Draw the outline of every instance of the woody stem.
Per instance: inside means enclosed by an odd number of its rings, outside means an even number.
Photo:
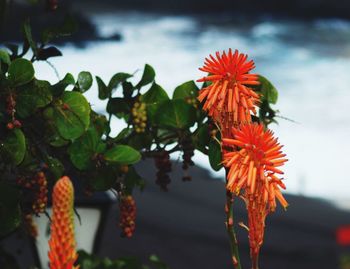
[[[240,259],[239,255],[238,244],[233,224],[233,209],[232,204],[233,200],[233,196],[231,192],[227,191],[226,194],[226,204],[225,208],[226,218],[226,227],[229,238],[230,243],[231,257],[233,265],[235,269],[241,269]]]

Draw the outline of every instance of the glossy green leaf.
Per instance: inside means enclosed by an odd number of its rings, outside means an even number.
[[[189,81],[182,84],[175,88],[173,95],[173,99],[185,99],[189,97],[194,97],[194,98],[198,96],[198,92],[199,90],[197,86],[194,82],[195,81]]]
[[[89,171],[89,177],[87,178],[89,183],[89,186],[91,186],[93,190],[98,191],[106,191],[111,188],[115,185],[117,179],[116,176],[118,172],[117,168],[114,166],[108,166],[103,165],[93,169],[93,170]]]
[[[98,133],[94,127],[90,127],[87,132],[76,140],[69,146],[68,151],[71,160],[75,167],[81,170],[88,169],[92,164],[92,159],[97,155],[95,154],[102,153],[106,148],[106,144],[101,141]]]
[[[108,86],[109,91],[112,92],[112,90],[117,88],[119,84],[125,81],[129,78],[133,76],[132,75],[127,73],[118,73],[114,75],[113,76],[110,80]]]
[[[26,20],[23,25],[23,30],[25,38],[29,45],[35,55],[37,54],[37,45],[35,41],[33,40],[31,28],[29,21],[30,20]]]
[[[107,112],[112,114],[119,118],[122,118],[126,116],[130,112],[130,108],[128,104],[124,98],[121,98],[117,97],[115,98],[110,98],[107,104]]]
[[[207,154],[207,148],[210,140],[210,136],[209,131],[208,124],[204,124],[198,127],[198,128],[193,135],[193,141],[195,148],[206,154]]]
[[[8,134],[6,138],[0,146],[2,149],[1,151],[8,156],[8,159],[12,161],[17,165],[21,163],[23,161],[25,154],[26,148],[26,144],[25,137],[23,133],[20,129],[12,129]]]
[[[262,95],[262,99],[267,101],[272,104],[276,104],[278,99],[278,92],[277,90],[271,82],[266,78],[260,75],[259,76],[260,85],[258,87],[259,91],[261,91]]]
[[[57,159],[50,156],[48,156],[46,161],[48,166],[48,168],[53,175],[56,179],[60,178],[64,173],[64,167],[62,163]]]
[[[110,162],[117,163],[123,165],[128,165],[136,163],[141,159],[141,155],[138,151],[131,147],[126,145],[118,145],[108,150],[104,153],[105,160]]]
[[[162,102],[163,101],[169,100],[168,94],[166,92],[161,86],[155,83],[153,83],[153,84],[149,90],[141,97],[142,102],[147,103],[145,104],[150,105]]]
[[[97,76],[95,77],[97,82],[98,88],[98,95],[99,99],[104,100],[108,98],[110,94],[108,87],[106,85],[100,77]]]
[[[157,110],[156,117],[156,122],[162,127],[178,128],[182,129],[191,127],[195,123],[196,117],[196,111],[194,107],[188,104],[182,99],[174,99],[176,100],[171,100],[163,102],[162,103]]]
[[[65,139],[75,139],[81,136],[87,129],[89,125],[90,119],[90,105],[82,94],[77,92],[63,92],[61,100],[61,104],[56,104],[53,109],[52,114],[52,118],[59,133]],[[46,111],[46,115],[50,115],[50,111]]]
[[[10,65],[11,62],[10,57],[7,51],[3,49],[0,49],[0,62],[7,63],[5,64]]]
[[[75,80],[72,74],[68,73],[67,73],[63,79],[57,83],[53,85],[52,85],[51,89],[54,96],[60,96],[65,90],[69,85],[73,85],[75,84]]]
[[[37,52],[37,60],[40,60],[45,61],[50,58],[53,57],[55,57],[62,56],[62,52],[57,48],[53,46],[50,46],[50,47],[39,49]]]
[[[18,114],[21,118],[25,118],[29,116],[33,113],[39,108],[44,107],[50,103],[51,103],[53,97],[52,96],[50,87],[50,83],[46,81],[34,79],[30,84],[22,87],[18,90],[18,94],[16,100],[17,104],[16,106],[16,110]]]
[[[9,67],[8,72],[9,79],[12,85],[15,86],[19,86],[27,83],[31,81],[34,77],[34,70],[33,66],[31,62],[27,60],[22,58],[18,58],[11,63]]]
[[[213,169],[213,170],[218,171],[222,168],[222,163],[221,165],[222,157],[221,148],[220,144],[216,141],[215,140],[211,140],[209,144],[209,148],[208,155],[210,164]]]
[[[125,81],[122,83],[123,93],[124,97],[129,98],[131,98],[133,93],[135,89],[132,83],[128,82],[129,81]]]
[[[128,170],[128,172],[125,177],[125,184],[126,192],[130,194],[132,194],[132,192],[135,187],[139,187],[142,191],[143,190],[145,186],[145,182],[139,174],[138,174],[133,166],[130,166]]]
[[[146,103],[147,115],[149,120],[153,123],[155,120],[156,115],[159,105],[164,101],[170,100],[169,99],[168,95],[166,92],[161,86],[155,83],[151,86],[151,87],[145,94],[141,96],[141,101],[145,103]]]
[[[154,81],[155,76],[155,72],[152,66],[146,64],[144,68],[143,74],[140,81],[137,85],[136,87],[139,88],[148,84]]]
[[[0,225],[0,238],[8,234],[16,229],[20,225],[21,221],[21,213],[19,205],[19,193],[18,189],[6,182],[0,179],[0,220],[1,218]]]
[[[77,81],[78,87],[79,85],[80,92],[85,92],[90,89],[91,85],[92,87],[93,79],[91,73],[86,71],[83,71],[79,73]]]

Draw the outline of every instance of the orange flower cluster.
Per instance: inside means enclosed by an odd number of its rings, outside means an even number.
[[[208,112],[208,115],[212,117],[217,121],[225,128],[230,128],[240,122],[244,123],[251,122],[251,112],[256,113],[255,106],[259,101],[259,95],[250,86],[259,84],[258,77],[256,74],[248,74],[255,66],[252,60],[247,62],[247,55],[240,53],[236,50],[233,54],[230,48],[228,53],[223,52],[221,56],[219,52],[216,52],[216,57],[211,55],[205,59],[204,66],[199,70],[209,73],[209,75],[198,80],[198,82],[210,82],[208,86],[202,89],[198,97],[198,101],[203,102],[203,109]]]
[[[50,263],[50,269],[78,269],[80,266],[73,266],[78,256],[76,250],[76,244],[74,236],[74,214],[73,210],[74,198],[74,189],[72,183],[68,177],[64,176],[57,181],[54,187],[52,198],[53,206],[52,208],[53,212],[51,226],[51,236],[49,242],[50,249],[48,254]]]
[[[263,240],[266,215],[276,209],[276,198],[285,209],[288,205],[281,192],[280,188],[285,189],[285,185],[277,175],[284,173],[278,168],[287,161],[281,151],[282,147],[274,137],[272,131],[264,129],[264,125],[252,123],[252,113],[256,114],[256,107],[259,102],[260,95],[255,92],[251,86],[259,84],[258,75],[249,73],[254,67],[254,61],[247,61],[247,56],[237,51],[233,53],[231,49],[226,54],[225,50],[221,55],[218,51],[215,58],[211,54],[205,61],[205,65],[199,70],[210,73],[198,81],[210,84],[201,90],[198,99],[203,103],[203,107],[218,125],[221,130],[223,155],[223,163],[227,170],[226,188],[232,193],[242,198],[246,203],[248,214],[249,237],[253,267],[257,269],[257,259]]]
[[[265,219],[268,213],[276,211],[276,198],[285,209],[288,205],[282,194],[280,188],[286,189],[282,180],[275,174],[284,174],[277,168],[284,164],[287,160],[281,150],[282,146],[273,135],[273,132],[269,130],[265,131],[263,125],[254,124],[242,125],[241,128],[233,130],[234,139],[224,137],[222,141],[224,145],[232,147],[233,151],[224,153],[223,159],[223,165],[228,168],[227,183],[227,189],[239,196],[239,193],[246,203],[248,214],[249,238],[252,258],[257,257],[261,246],[263,242]]]

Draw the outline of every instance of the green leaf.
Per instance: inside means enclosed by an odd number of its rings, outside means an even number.
[[[114,98],[110,98],[107,104],[107,112],[116,116],[119,118],[123,118],[130,112],[130,108],[128,104],[124,98],[121,98],[118,97]]]
[[[151,133],[149,132],[145,132],[143,133],[137,133],[132,136],[128,139],[127,144],[134,148],[139,150],[144,149],[144,148],[149,149],[152,143],[153,139],[153,137]]]
[[[125,128],[121,131],[119,133],[114,139],[114,142],[118,142],[117,143],[123,140],[127,137],[132,133],[133,129],[131,128],[125,127],[127,128]]]
[[[16,100],[17,103],[16,108],[18,114],[21,118],[25,118],[29,116],[33,113],[39,108],[44,107],[50,103],[51,103],[53,97],[52,96],[50,87],[50,83],[46,81],[34,79],[29,85],[24,86],[18,90],[18,94]]]
[[[46,161],[49,169],[50,171],[56,179],[60,178],[63,175],[64,171],[64,167],[62,163],[57,159],[50,156],[48,156]]]
[[[110,162],[117,163],[123,165],[128,165],[136,163],[141,159],[141,155],[138,151],[131,147],[126,145],[118,145],[108,150],[104,153],[105,160]]]
[[[200,126],[199,126],[197,130],[194,133],[192,137],[193,137],[193,141],[195,148],[206,154],[207,154],[207,149],[210,139],[208,124],[204,124]]]
[[[199,90],[197,86],[194,82],[195,81],[189,81],[182,84],[175,88],[173,95],[173,99],[185,99],[189,97],[194,97],[194,98],[198,96],[198,92]]]
[[[131,98],[133,93],[135,89],[132,83],[128,82],[129,81],[124,81],[122,84],[123,89],[123,93],[124,97],[129,98]]]
[[[111,93],[112,91],[112,90],[117,88],[119,84],[125,81],[129,78],[133,76],[132,75],[127,73],[116,73],[110,80],[108,85],[108,89]]]
[[[60,96],[65,90],[69,85],[73,85],[75,84],[75,80],[72,74],[68,73],[67,73],[63,79],[57,83],[53,85],[51,89],[52,89],[52,94],[55,96]]]
[[[143,95],[141,97],[141,101],[147,104],[148,105],[150,105],[162,102],[163,101],[169,100],[168,94],[166,92],[161,86],[155,83],[153,83],[152,87]]]
[[[26,144],[25,137],[22,131],[21,130],[16,128],[16,129],[11,130],[8,135],[4,141],[0,146],[8,158],[9,159],[15,163],[16,165],[20,164],[23,160],[25,155],[26,148]]]
[[[37,54],[37,45],[35,41],[34,41],[32,36],[31,27],[28,19],[24,22],[23,26],[23,30],[25,38],[29,45],[35,55]]]
[[[19,86],[27,83],[31,81],[34,77],[34,70],[33,66],[31,62],[27,60],[22,58],[18,58],[11,63],[8,70],[9,79],[13,86]]]
[[[96,191],[105,191],[111,188],[115,185],[117,179],[116,176],[118,172],[117,167],[113,166],[103,165],[96,168],[95,167],[91,170],[89,172],[88,182],[91,187]]]
[[[5,64],[10,65],[11,62],[10,57],[7,51],[3,49],[0,49],[0,62],[7,63]]]
[[[100,137],[97,131],[94,127],[90,127],[86,133],[82,136],[76,140],[69,146],[68,151],[71,160],[75,167],[81,170],[85,170],[89,168],[92,164],[92,159],[96,154],[101,153],[106,150],[106,145],[100,139]]]
[[[80,91],[81,92],[85,92],[90,89],[91,85],[92,87],[93,79],[91,73],[86,71],[83,71],[79,73],[77,83],[79,87]]]
[[[56,104],[52,112],[48,111],[45,113],[48,117],[52,113],[52,118],[59,133],[65,139],[75,139],[81,136],[87,129],[89,125],[90,121],[90,105],[82,94],[77,92],[63,92],[61,100],[61,104]]]
[[[183,129],[191,127],[195,123],[196,117],[196,111],[194,107],[188,104],[182,99],[174,99],[176,100],[171,100],[163,102],[162,103],[157,110],[156,118],[156,122],[162,127],[166,127]]]
[[[97,82],[98,88],[98,95],[99,99],[104,100],[108,98],[110,93],[108,88],[101,78],[97,76],[95,77]]]
[[[128,172],[126,175],[124,183],[125,183],[126,192],[131,195],[134,187],[139,187],[141,191],[142,190],[143,190],[145,186],[145,182],[139,174],[138,174],[133,166],[131,166],[130,168],[129,166]]]
[[[222,163],[221,165],[222,158],[221,147],[219,143],[215,140],[211,140],[209,144],[209,148],[208,155],[210,164],[213,169],[213,170],[218,171],[222,168]]]
[[[146,85],[154,81],[155,76],[155,72],[152,66],[146,64],[144,68],[143,74],[140,81],[137,85],[136,88],[141,88],[141,87]]]
[[[50,46],[50,47],[39,49],[37,52],[37,60],[41,60],[45,61],[50,58],[53,57],[55,57],[62,56],[62,55],[61,51],[57,48],[53,46]]]
[[[0,238],[8,234],[14,230],[20,225],[21,221],[21,214],[19,204],[19,193],[18,189],[1,180],[0,183],[0,220],[1,218],[0,225]]]
[[[146,103],[147,114],[149,119],[152,123],[155,121],[156,113],[159,106],[163,101],[165,101],[169,100],[169,98],[166,92],[162,87],[155,83],[151,86],[151,87],[145,94],[141,96],[141,101],[145,103]]]
[[[270,103],[272,104],[276,104],[278,99],[278,92],[277,90],[271,82],[266,78],[260,75],[259,76],[260,85],[258,87],[262,94],[262,100],[266,100]]]

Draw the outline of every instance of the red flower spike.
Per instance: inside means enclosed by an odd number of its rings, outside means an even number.
[[[283,174],[282,170],[275,168],[283,165],[287,160],[281,150],[282,146],[278,142],[277,138],[274,138],[272,130],[264,130],[263,125],[255,124],[249,124],[247,125],[242,125],[240,129],[233,129],[232,134],[235,139],[227,138],[221,140],[226,147],[231,147],[235,150],[224,153],[224,158],[223,163],[228,170],[227,181],[227,189],[237,195],[241,195],[246,204],[248,212],[249,240],[250,242],[251,254],[253,261],[258,257],[260,248],[263,242],[266,215],[276,209],[276,198],[285,209],[288,205],[282,194],[280,188],[286,189],[282,180],[275,174]]]
[[[209,73],[209,75],[198,80],[198,82],[211,82],[211,84],[200,91],[198,98],[199,102],[203,102],[203,109],[207,111],[209,116],[220,122],[226,124],[228,128],[236,126],[240,123],[247,123],[251,122],[251,112],[256,113],[255,106],[259,101],[259,96],[250,86],[259,84],[258,75],[249,73],[255,66],[252,60],[247,62],[247,55],[240,53],[236,50],[233,54],[230,48],[227,54],[224,50],[222,54],[216,51],[216,57],[211,55],[206,59],[203,67],[199,68],[201,71]]]
[[[53,206],[52,208],[53,212],[51,226],[51,236],[49,242],[50,249],[48,254],[50,263],[50,269],[78,269],[80,266],[73,266],[78,256],[76,250],[76,244],[74,236],[74,214],[73,210],[74,198],[74,189],[70,180],[66,175],[57,181],[54,187],[52,198]]]

